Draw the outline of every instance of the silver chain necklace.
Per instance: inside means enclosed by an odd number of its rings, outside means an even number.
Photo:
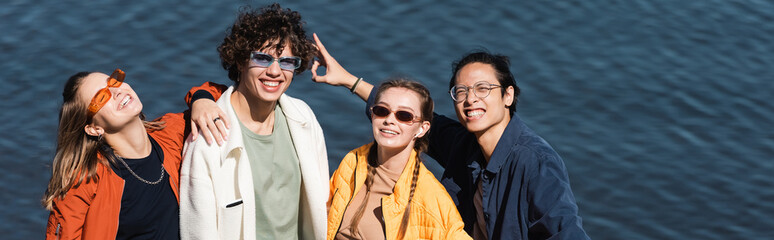
[[[145,183],[150,185],[154,185],[160,183],[163,179],[165,174],[164,173],[164,168],[162,163],[161,167],[161,174],[160,178],[156,181],[155,182],[151,182],[142,178],[132,170],[124,160],[124,159],[116,154],[114,154],[120,161],[129,171],[131,174],[139,180]]]

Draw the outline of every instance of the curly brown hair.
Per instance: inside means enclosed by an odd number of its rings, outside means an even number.
[[[221,59],[221,66],[228,71],[228,77],[235,82],[239,81],[239,66],[247,63],[251,51],[258,50],[275,50],[280,54],[287,43],[293,55],[302,58],[301,66],[294,73],[299,74],[308,69],[316,48],[311,40],[307,38],[303,27],[304,23],[299,12],[288,9],[282,9],[278,2],[257,10],[245,5],[241,8],[237,18],[232,27],[227,30],[228,34],[217,48]]]

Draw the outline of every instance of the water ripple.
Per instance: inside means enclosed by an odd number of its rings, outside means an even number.
[[[519,100],[519,114],[537,132],[549,141],[564,158],[587,231],[593,239],[730,239],[768,238],[773,235],[774,183],[769,173],[774,172],[774,131],[769,126],[774,120],[774,103],[768,100],[774,89],[774,56],[774,4],[768,1],[680,1],[655,3],[650,1],[575,1],[479,2],[475,1],[407,1],[282,3],[303,14],[309,32],[317,32],[328,48],[350,72],[374,82],[396,74],[407,74],[431,88],[438,112],[453,116],[451,101],[446,92],[452,60],[473,49],[485,48],[511,57],[514,73],[523,92]],[[5,192],[0,199],[14,207],[0,209],[0,234],[15,240],[42,237],[47,214],[38,204],[50,174],[61,89],[66,78],[77,71],[110,71],[118,66],[127,72],[127,80],[143,99],[145,113],[151,117],[185,108],[181,98],[189,88],[207,80],[228,84],[215,49],[243,1],[211,3],[207,1],[122,3],[115,1],[96,2],[44,1],[35,2],[12,0],[0,7],[0,48],[2,58],[0,77],[7,101],[0,101],[0,131],[6,136],[0,139],[0,191]],[[362,102],[340,88],[311,83],[309,72],[296,77],[288,93],[306,100],[318,115],[328,144],[329,165],[333,170],[346,152],[371,140],[369,125],[362,113]]]

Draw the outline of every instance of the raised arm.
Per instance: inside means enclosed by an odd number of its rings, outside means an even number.
[[[338,63],[327,50],[315,33],[314,37],[318,50],[317,59],[312,66],[313,81],[318,82],[325,83],[336,86],[343,86],[347,88],[367,103],[365,107],[365,113],[370,119],[369,109],[376,99],[373,99],[375,91],[374,86],[366,81],[351,74]],[[457,121],[444,116],[435,114],[430,133],[430,146],[427,153],[445,167],[447,160],[452,159],[448,156],[452,151],[453,147],[461,141],[470,140],[472,135]],[[327,68],[323,75],[317,75],[317,69],[321,66]]]

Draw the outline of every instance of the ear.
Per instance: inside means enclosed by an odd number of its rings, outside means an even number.
[[[423,121],[421,124],[419,131],[415,136],[415,138],[420,138],[424,136],[429,130],[431,125],[429,121]]]
[[[237,68],[241,74],[243,72],[247,69],[247,67],[249,64],[250,59],[247,59],[246,61],[239,63],[237,63]]]
[[[240,75],[244,74],[245,72],[249,70],[250,66],[249,68],[250,60],[248,55],[248,58],[241,62],[237,62],[236,66],[238,71],[239,71]]]
[[[96,126],[92,123],[85,126],[84,125],[84,130],[87,135],[94,136],[96,137],[101,135],[105,132],[103,128],[98,126]]]
[[[512,86],[508,86],[503,96],[503,100],[507,109],[509,107],[513,104],[514,100],[514,87]]]

